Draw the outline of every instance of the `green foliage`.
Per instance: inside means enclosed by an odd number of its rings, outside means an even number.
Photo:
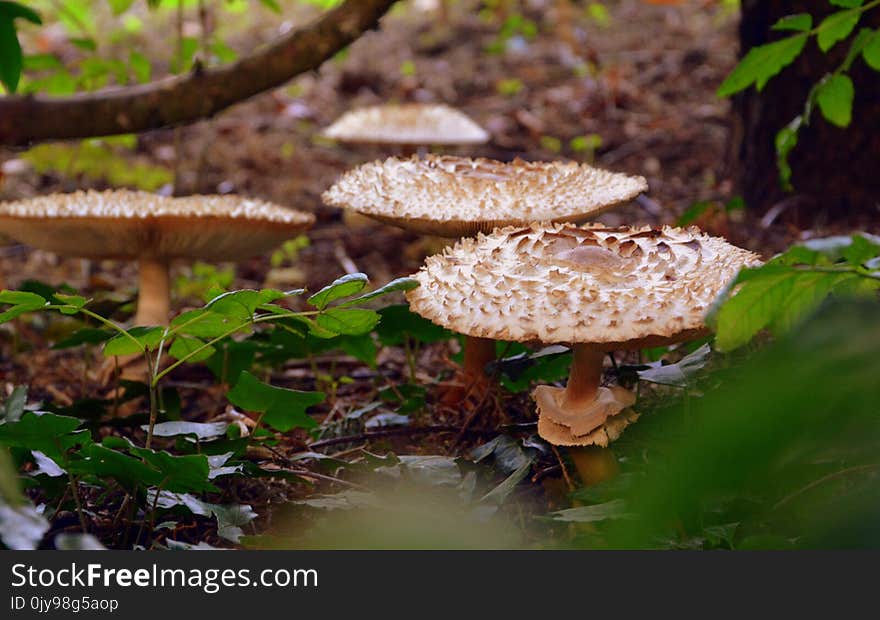
[[[321,349],[340,348],[374,366],[377,352],[371,332],[382,318],[378,312],[358,306],[417,285],[412,279],[402,278],[364,294],[369,282],[362,273],[341,278],[307,299],[313,309],[297,312],[285,308],[286,301],[305,292],[300,290],[285,292],[273,289],[228,291],[215,296],[202,307],[182,313],[165,326],[137,326],[126,329],[92,310],[93,300],[33,283],[29,290],[0,292],[0,324],[30,312],[52,312],[85,318],[102,326],[80,328],[55,346],[59,348],[102,343],[105,356],[143,355],[148,364],[148,384],[125,383],[125,400],[148,395],[150,408],[144,447],[112,435],[96,442],[89,429],[111,403],[85,400],[66,410],[34,411],[26,409],[26,390],[18,387],[0,408],[0,450],[15,450],[19,463],[34,462],[37,466],[31,481],[57,503],[77,492],[81,483],[109,490],[114,484],[139,501],[145,511],[186,509],[193,515],[216,519],[220,536],[237,542],[243,526],[256,516],[250,506],[211,504],[192,495],[218,491],[213,480],[221,476],[242,475],[248,463],[238,460],[249,441],[268,441],[272,436],[265,428],[280,432],[317,426],[306,410],[325,401],[325,393],[287,389],[262,382],[248,371],[259,355],[267,362],[297,354],[308,356]],[[233,387],[226,393],[230,403],[260,416],[253,438],[241,440],[226,423],[195,423],[170,419],[180,407],[175,392],[161,388],[161,380],[181,365],[204,362]],[[7,546],[32,548],[45,531],[45,518],[36,519],[30,508],[7,510],[0,503],[0,537]],[[179,455],[151,447],[154,437],[176,439]],[[248,336],[242,342],[230,339],[236,333]],[[66,477],[70,484],[66,486],[54,480]],[[166,355],[175,361],[163,364]]]
[[[318,392],[306,392],[274,387],[260,381],[248,372],[242,372],[235,386],[227,395],[229,401],[245,410],[263,414],[263,421],[271,427],[283,432],[296,428],[312,428],[317,425],[306,413],[306,408],[323,402],[325,394]]]
[[[121,137],[85,140],[75,144],[44,144],[33,147],[22,154],[21,158],[30,163],[36,171],[42,174],[53,173],[107,182],[111,185],[133,187],[147,191],[154,191],[173,181],[173,174],[170,169],[138,160],[133,153],[136,143],[134,136],[121,136]]]
[[[876,443],[880,434],[875,406],[880,395],[876,378],[876,356],[880,341],[877,301],[839,301],[826,307],[796,330],[748,361],[745,367],[734,366],[712,376],[714,386],[705,396],[646,413],[617,445],[624,467],[623,476],[606,486],[578,495],[591,508],[585,516],[594,527],[580,531],[579,543],[587,547],[724,549],[868,548],[877,546],[877,482]]]
[[[42,20],[36,12],[29,8],[16,2],[2,1],[0,5],[0,82],[11,92],[16,92],[19,82],[23,64],[22,51],[16,29],[16,19],[23,19],[34,24],[41,24]]]
[[[538,32],[538,27],[536,23],[519,13],[513,13],[504,20],[496,37],[490,44],[486,46],[485,51],[490,54],[502,54],[507,48],[508,43],[515,37],[521,37],[528,40],[534,38]],[[495,23],[495,17],[490,10],[486,13],[482,13],[483,19]]]
[[[789,156],[797,145],[799,131],[810,123],[813,110],[817,108],[827,121],[840,128],[847,128],[852,122],[852,112],[856,86],[848,74],[854,62],[861,58],[872,69],[880,72],[880,29],[862,28],[853,36],[865,12],[880,10],[880,2],[860,0],[829,0],[830,5],[841,8],[825,18],[815,27],[813,15],[805,13],[786,16],[771,26],[774,31],[795,32],[785,38],[752,48],[735,68],[718,89],[718,96],[727,97],[753,86],[760,92],[768,81],[797,59],[806,47],[808,41],[814,37],[820,50],[827,53],[839,43],[849,39],[850,45],[845,60],[831,73],[825,76],[811,89],[804,107],[804,111],[778,132],[775,143],[780,180],[784,188],[790,192],[792,171],[788,161]]]
[[[717,309],[711,319],[717,329],[716,344],[720,350],[732,350],[745,344],[763,329],[768,329],[775,334],[787,333],[805,317],[830,296],[860,297],[875,296],[880,286],[880,238],[864,234],[857,234],[850,237],[837,237],[813,240],[793,247],[761,267],[743,270],[731,287],[734,292]]]
[[[853,82],[849,76],[841,74],[831,75],[819,85],[816,94],[816,99],[823,116],[829,121],[839,127],[847,127],[851,123],[853,102],[855,93]]]
[[[795,60],[803,50],[808,40],[808,34],[799,34],[768,44],[752,48],[740,63],[719,87],[718,94],[723,97],[729,96],[754,85],[760,92],[770,79]]]
[[[294,263],[297,259],[301,250],[310,246],[310,241],[306,235],[300,235],[294,239],[288,240],[277,250],[272,254],[270,262],[273,268],[279,267],[286,262],[290,263]]]

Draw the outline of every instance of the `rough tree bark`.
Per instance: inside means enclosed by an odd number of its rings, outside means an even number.
[[[880,74],[871,70],[861,59],[856,61],[850,74],[855,84],[856,95],[852,125],[846,130],[840,129],[824,120],[818,110],[814,111],[810,125],[801,130],[798,145],[791,155],[793,194],[784,193],[780,185],[774,144],[775,134],[801,112],[812,85],[840,65],[849,47],[848,42],[839,43],[827,56],[819,50],[813,39],[796,62],[770,81],[761,94],[752,90],[735,97],[734,108],[737,121],[734,133],[735,165],[741,192],[749,206],[762,212],[788,198],[813,210],[835,213],[876,211],[880,203]],[[834,10],[826,0],[743,0],[740,36],[743,53],[753,46],[769,42],[785,34],[770,31],[771,24],[783,16],[807,11],[820,19]],[[877,27],[880,23],[878,12],[874,10],[864,18],[862,24]]]
[[[294,31],[232,64],[214,68],[197,69],[187,75],[168,78],[144,85],[111,89],[59,98],[35,96],[15,96],[0,98],[0,145],[23,146],[35,141],[83,138],[137,132],[185,123],[209,117],[234,104],[281,85],[296,75],[315,69],[365,32],[377,26],[379,20],[397,0],[347,0],[306,27]]]

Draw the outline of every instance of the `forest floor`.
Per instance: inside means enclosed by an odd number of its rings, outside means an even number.
[[[347,168],[391,154],[375,148],[355,148],[332,144],[317,137],[319,130],[350,108],[389,101],[438,101],[460,108],[492,133],[491,143],[474,149],[446,151],[506,160],[572,158],[648,178],[650,192],[639,202],[602,216],[607,224],[673,224],[696,203],[711,203],[695,222],[707,230],[768,256],[807,233],[776,222],[764,227],[748,210],[723,208],[735,195],[728,152],[731,130],[729,102],[716,98],[715,89],[736,62],[736,16],[713,2],[687,2],[679,6],[657,6],[634,0],[609,1],[610,19],[606,25],[585,13],[576,15],[570,37],[558,36],[555,26],[559,19],[550,2],[532,2],[523,15],[537,24],[535,36],[499,37],[499,18],[490,24],[460,2],[446,25],[429,12],[399,10],[385,19],[381,30],[364,36],[341,58],[283,88],[180,131],[180,150],[175,152],[175,131],[157,131],[140,137],[131,160],[177,169],[179,194],[231,192],[254,196],[315,213],[318,221],[296,261],[279,269],[264,256],[237,265],[234,288],[305,286],[313,291],[352,269],[365,272],[376,285],[416,271],[426,254],[438,249],[415,236],[380,224],[346,223],[338,210],[322,206],[319,195]],[[6,390],[17,384],[29,384],[31,400],[69,404],[108,391],[96,382],[98,361],[78,352],[47,350],[53,332],[40,322],[20,325],[19,340],[27,343],[28,353],[11,356],[8,333],[0,368]],[[3,278],[10,289],[29,279],[68,284],[87,295],[133,294],[136,280],[133,266],[110,262],[90,264],[10,244],[0,248]],[[106,180],[36,172],[28,166],[8,166],[20,153],[0,153],[7,160],[0,197],[8,199],[85,187],[106,187]],[[227,412],[222,389],[199,385],[207,375],[198,369],[178,371],[172,379],[182,394],[184,417],[205,422]],[[407,454],[464,454],[481,438],[448,434],[391,437],[386,440],[343,445]],[[343,369],[355,382],[340,386],[334,407],[345,412],[365,406],[375,394],[374,372],[345,355],[318,360],[322,368]],[[267,482],[240,484],[226,493],[257,508],[307,494],[308,485]],[[452,367],[449,357],[455,345],[447,342],[423,349],[418,359],[419,378],[429,383]],[[519,394],[505,400],[504,422],[526,425],[534,420],[527,395]],[[286,386],[312,389],[309,365],[289,364],[272,379]],[[389,348],[380,355],[379,370],[390,382],[406,374],[403,352]],[[461,424],[461,412],[432,406],[419,424]],[[289,457],[308,449],[306,435],[288,437],[276,450]],[[579,137],[600,136],[594,153],[576,147]],[[188,265],[178,265],[175,272],[187,278],[192,273]],[[552,455],[546,466],[560,480]]]

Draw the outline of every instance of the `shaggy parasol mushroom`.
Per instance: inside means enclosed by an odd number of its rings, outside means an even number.
[[[143,192],[120,190],[116,191],[80,191],[68,194],[53,194],[22,201],[0,204],[0,231],[26,244],[61,255],[100,259],[139,260],[140,274],[138,310],[133,322],[138,325],[162,325],[168,323],[170,306],[169,260],[179,258],[225,261],[242,259],[271,249],[308,228],[313,222],[314,216],[266,202],[228,195],[169,198]]]
[[[696,338],[708,332],[703,319],[714,299],[743,267],[759,263],[757,255],[692,228],[644,228],[533,224],[528,227],[508,227],[477,239],[465,239],[441,255],[430,257],[416,277],[421,286],[406,294],[413,310],[436,323],[473,337],[548,344],[571,344],[574,356],[567,388],[538,386],[533,394],[539,413],[538,434],[555,445],[605,447],[639,416],[628,408],[635,402],[634,394],[620,387],[601,387],[603,359],[607,352],[662,346]]]
[[[489,134],[462,112],[443,104],[430,104],[411,103],[372,106],[349,111],[322,132],[325,137],[345,143],[411,147],[441,145],[468,145],[483,144],[489,140]]]
[[[326,204],[351,210],[414,232],[452,238],[490,232],[497,227],[543,221],[580,222],[628,201],[647,190],[646,179],[602,170],[574,162],[527,162],[520,160],[508,163],[485,159],[429,156],[423,159],[390,158],[384,161],[365,164],[344,174],[322,197]],[[496,358],[493,336],[472,335],[466,332],[464,375],[470,382],[482,378],[485,366]]]

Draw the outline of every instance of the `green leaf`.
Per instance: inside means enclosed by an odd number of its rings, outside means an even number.
[[[375,369],[378,350],[371,333],[366,333],[359,336],[342,336],[336,342],[337,346],[346,353],[354,357],[365,364]]]
[[[0,445],[8,447],[23,448],[29,450],[39,450],[57,462],[65,461],[65,451],[74,445],[91,442],[87,432],[73,433],[80,425],[80,419],[48,413],[37,414],[33,412],[25,412],[18,421],[0,424]]]
[[[829,0],[829,3],[833,5],[845,8],[856,8],[862,6],[866,0]]]
[[[803,116],[798,116],[788,125],[779,131],[775,139],[775,146],[777,157],[777,165],[783,189],[790,191],[793,189],[791,179],[793,172],[788,159],[790,154],[797,145],[798,141],[799,132],[803,124]]]
[[[11,94],[17,90],[23,64],[22,51],[18,38],[14,20],[18,18],[22,18],[35,24],[42,24],[41,20],[38,14],[31,9],[17,3],[2,1],[0,5],[0,81]]]
[[[114,479],[124,487],[130,490],[141,484],[156,485],[162,483],[162,477],[159,471],[139,459],[99,444],[92,444],[83,449],[81,453],[84,458],[71,463],[69,469],[72,473],[92,475],[102,479],[110,478]]]
[[[83,328],[75,332],[68,337],[51,346],[53,350],[57,350],[75,347],[84,344],[95,344],[104,342],[115,336],[116,332],[107,329],[91,328]]]
[[[93,52],[97,51],[97,44],[95,40],[88,36],[83,37],[72,37],[68,39],[69,42],[78,48],[84,51]]]
[[[823,20],[818,27],[817,43],[822,51],[826,52],[832,48],[835,44],[849,36],[857,25],[861,17],[861,11],[851,9],[834,13]]]
[[[259,306],[285,297],[285,293],[275,289],[267,289],[263,290],[241,290],[222,294],[210,301],[205,308],[217,314],[243,322],[251,319]]]
[[[138,326],[128,330],[127,334],[120,334],[114,337],[105,344],[104,351],[104,355],[108,357],[138,354],[157,348],[164,335],[166,327],[148,327]]]
[[[321,328],[337,334],[356,336],[370,332],[379,322],[381,317],[377,312],[365,309],[353,309],[331,308],[316,316],[315,321]]]
[[[22,51],[17,37],[17,33],[12,20],[0,13],[0,81],[11,94],[16,92],[20,80],[22,65]]]
[[[138,456],[160,473],[162,488],[172,492],[208,492],[218,490],[209,480],[209,463],[206,455],[194,455],[176,456],[164,451],[156,451],[137,447],[131,444],[128,450],[134,455]]]
[[[880,72],[880,30],[875,30],[869,40],[867,40],[862,51],[863,57],[866,63],[873,69]]]
[[[280,6],[276,0],[260,0],[260,3],[268,8],[274,12],[279,14],[282,12]]]
[[[221,314],[203,308],[186,312],[176,317],[171,322],[171,328],[179,334],[184,334],[203,339],[211,339],[219,337],[228,332],[234,327],[241,325],[244,321],[237,320]]]
[[[313,428],[318,424],[306,414],[306,409],[324,401],[326,394],[319,392],[306,392],[275,387],[262,382],[248,372],[242,372],[234,388],[228,392],[227,397],[233,404],[245,410],[264,414],[263,421],[270,426],[284,433],[294,428]]]
[[[830,295],[862,296],[875,294],[880,287],[880,281],[861,272],[851,264],[843,265],[836,269],[824,252],[841,255],[854,263],[864,262],[872,253],[876,254],[880,249],[871,239],[863,238],[860,242],[853,239],[846,243],[837,238],[820,243],[815,239],[812,247],[796,246],[762,267],[742,270],[737,280],[739,288],[735,294],[724,302],[711,318],[717,329],[716,346],[720,351],[732,350],[746,344],[762,329],[769,328],[776,334],[788,332]]]
[[[841,74],[834,74],[820,84],[816,94],[818,105],[824,117],[833,124],[841,128],[849,126],[852,120],[852,111],[855,92],[853,83],[849,76]]]
[[[109,3],[114,16],[119,16],[130,8],[135,0],[108,0]]]
[[[397,346],[402,345],[407,337],[417,342],[426,344],[448,340],[454,336],[452,332],[435,324],[410,310],[407,304],[387,306],[378,311],[381,318],[376,330],[380,343],[386,346]]]
[[[760,92],[768,81],[796,59],[804,48],[809,37],[807,33],[795,35],[766,45],[753,47],[726,79],[719,88],[717,96],[726,97],[743,90],[754,84]]]
[[[150,81],[152,73],[152,68],[148,59],[142,54],[138,52],[132,52],[129,56],[129,60],[128,65],[137,82],[141,83],[145,83]]]
[[[196,363],[206,360],[212,356],[216,350],[212,345],[201,349],[198,353],[194,353],[206,344],[200,339],[182,336],[175,338],[168,352],[170,356],[178,360],[186,358],[188,363]]]
[[[418,281],[409,277],[402,277],[396,279],[381,287],[373,291],[341,304],[337,307],[343,308],[355,305],[359,305],[371,300],[394,292],[407,291],[415,289],[419,286]]]
[[[840,66],[837,70],[837,73],[845,73],[849,71],[857,58],[862,55],[866,44],[872,39],[873,31],[868,28],[862,28],[857,35],[852,40],[844,62]]]
[[[0,324],[7,322],[23,314],[41,309],[48,303],[46,299],[41,296],[34,293],[22,291],[13,291],[5,290],[0,292],[0,304],[13,304],[12,308],[0,313]]]
[[[0,304],[21,305],[30,305],[38,307],[49,303],[44,297],[31,292],[4,290],[0,292]]]
[[[307,302],[320,310],[326,308],[328,304],[338,299],[351,296],[358,293],[368,284],[369,280],[366,274],[360,273],[354,273],[341,277],[308,298]]]
[[[781,31],[790,30],[804,32],[811,30],[813,25],[813,17],[808,13],[801,13],[799,14],[791,15],[784,17],[779,20],[772,26],[772,30]]]
[[[33,54],[24,56],[23,61],[23,68],[26,70],[36,71],[59,70],[63,70],[65,65],[53,54]]]
[[[238,342],[228,340],[218,345],[214,355],[206,361],[206,365],[220,382],[234,386],[242,372],[250,368],[253,364],[258,347],[255,343],[248,341]]]
[[[69,295],[57,293],[53,296],[58,303],[71,307],[67,308],[61,308],[60,313],[67,315],[74,315],[87,304],[88,300],[84,297],[76,295]]]
[[[863,265],[880,254],[880,237],[864,233],[857,233],[850,236],[843,235],[822,238],[810,239],[792,247],[784,253],[774,258],[771,263],[789,265],[830,265],[843,261],[855,267]]]
[[[173,56],[170,65],[170,69],[172,73],[178,74],[191,70],[195,55],[199,48],[200,42],[196,37],[188,36],[184,36],[179,40],[177,50]]]
[[[0,324],[7,322],[17,317],[40,308],[26,305],[21,305],[19,306],[15,306],[6,311],[0,313]]]
[[[5,1],[0,1],[0,14],[12,19],[21,18],[34,24],[38,25],[43,24],[39,14],[33,10],[17,2]]]

